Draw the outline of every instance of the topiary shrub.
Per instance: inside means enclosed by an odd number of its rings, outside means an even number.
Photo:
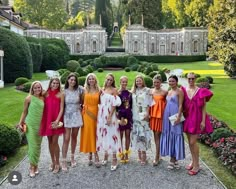
[[[4,155],[8,155],[12,153],[20,146],[21,140],[20,136],[16,129],[6,124],[2,123],[0,123],[0,154]]]
[[[4,82],[7,83],[12,83],[17,79],[15,78],[21,77],[32,78],[33,68],[32,62],[32,58],[30,48],[25,38],[9,30],[2,27],[0,27],[0,46],[1,48],[4,52],[3,64],[4,70]]]
[[[144,79],[146,86],[150,88],[153,86],[153,81],[151,77],[147,76],[145,76]]]
[[[154,72],[150,72],[149,75],[151,78],[152,78],[159,73],[156,71],[152,71]]]
[[[195,76],[195,78],[200,78],[201,76],[201,75],[196,73]],[[187,76],[186,75],[186,77],[187,77]]]
[[[136,70],[139,72],[143,72],[145,70],[145,66],[143,65],[139,65],[138,69]]]
[[[159,73],[162,79],[162,83],[163,82],[167,81],[167,79],[166,75],[164,71],[160,70]]]
[[[28,93],[30,90],[32,84],[33,83],[29,81],[29,82],[23,84],[22,92],[23,91]]]
[[[98,68],[97,72],[98,71],[99,72],[103,72],[103,68]]]
[[[140,67],[139,66],[138,64],[134,64],[130,66],[132,71],[138,71],[136,70]]]
[[[146,67],[146,69],[144,71],[145,74],[148,75],[149,75],[149,73],[153,72],[153,70],[151,66],[150,66]]]
[[[209,83],[212,84],[213,84],[213,78],[210,76],[206,76],[206,78],[207,78]]]
[[[126,72],[130,72],[132,70],[128,67],[126,67],[125,70]]]
[[[65,71],[67,72],[64,72],[61,76],[60,80],[62,84],[65,84],[65,82],[68,76],[71,72],[69,71]]]
[[[227,128],[217,128],[219,129],[215,129],[213,133],[211,135],[211,141],[213,142],[221,138],[226,138],[234,135],[234,133],[230,130]]]
[[[15,82],[15,86],[19,86],[25,84],[23,83],[29,82],[29,79],[28,79],[24,77],[20,77],[16,79]]]
[[[94,70],[92,66],[90,65],[88,65],[86,69],[88,73],[93,73]]]
[[[79,76],[86,76],[87,74],[88,73],[81,68],[82,67],[77,67],[75,72],[79,74]]]
[[[78,79],[79,85],[84,86],[86,80],[86,76],[81,76],[83,77],[78,77]]]
[[[197,78],[196,83],[208,82],[209,83],[208,79],[204,77],[199,77],[201,78]]]
[[[153,71],[158,71],[159,69],[158,70],[158,65],[156,64],[151,64],[151,67]]]
[[[134,57],[133,56],[129,56],[127,60],[127,65],[129,65],[129,66],[134,64],[138,64],[139,63],[138,59],[137,59]]]
[[[71,60],[66,63],[66,67],[69,71],[74,72],[75,72],[78,67],[80,67],[80,64],[75,60]]]
[[[61,75],[63,75],[66,71],[70,71],[66,69],[60,69],[58,70],[57,70],[61,77]]]

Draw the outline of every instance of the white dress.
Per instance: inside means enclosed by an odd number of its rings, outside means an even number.
[[[118,120],[116,115],[116,111],[113,113],[111,121],[111,125],[107,125],[107,117],[109,114],[111,110],[112,106],[120,106],[121,102],[121,101],[118,95],[114,96],[110,94],[102,92],[102,93],[100,97],[100,102],[98,114],[97,129],[97,138],[96,145],[97,151],[106,151],[111,154],[112,153],[119,153],[122,151],[121,148],[120,134]]]

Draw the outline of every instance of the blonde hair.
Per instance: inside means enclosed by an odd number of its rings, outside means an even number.
[[[191,75],[195,76],[193,77],[196,78],[196,74],[193,72],[189,72],[187,75],[187,77]]]
[[[61,91],[61,83],[59,78],[51,78],[49,82],[47,92],[50,88],[51,90],[51,85],[54,80],[60,83],[59,84],[58,90]]]
[[[95,87],[96,91],[99,91],[99,87],[97,78],[95,74],[93,73],[89,73],[86,78],[84,86],[86,91],[89,92],[91,88],[90,89],[90,85],[88,81],[89,77],[93,77],[95,80]]]
[[[112,73],[108,73],[106,76],[106,80],[108,76],[112,77],[113,78],[113,82],[111,86],[115,88],[116,88],[115,83],[115,79],[113,74]],[[107,81],[105,80],[104,83],[103,88],[104,90],[107,86]]]
[[[153,78],[153,80],[160,80],[162,83],[162,79],[160,74],[156,74]]]
[[[43,94],[43,90],[42,85],[40,81],[34,81],[31,85],[29,93],[30,95],[34,95],[33,87],[37,84],[39,84],[41,88],[41,91],[40,96],[43,96],[42,92]]]
[[[143,87],[146,87],[145,80],[144,82],[144,77],[141,75],[137,75],[135,78],[131,91],[133,93],[135,93],[137,88],[136,83],[136,81],[139,77],[143,82]]]

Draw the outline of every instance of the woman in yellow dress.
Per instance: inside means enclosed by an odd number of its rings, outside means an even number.
[[[95,165],[97,168],[100,167],[99,158],[97,154],[96,147],[96,127],[97,123],[98,107],[100,95],[100,90],[98,86],[98,83],[96,75],[92,73],[91,73],[87,75],[84,88],[85,88],[84,98],[83,109],[82,113],[84,126],[82,127],[81,131],[80,152],[89,153],[89,160],[88,165],[90,166],[93,164],[92,159],[92,153],[94,153],[95,159]]]

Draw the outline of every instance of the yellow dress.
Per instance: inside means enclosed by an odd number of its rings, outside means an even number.
[[[86,92],[84,96],[84,104],[82,113],[83,121],[84,124],[81,130],[80,150],[80,152],[88,153],[91,152],[95,153],[96,151],[96,132],[97,118],[98,112],[99,96],[99,92],[95,93],[88,93]]]
[[[153,95],[153,98],[155,102],[155,106],[154,104],[150,109],[150,126],[151,130],[159,132],[162,132],[162,125],[163,115],[166,103],[166,101],[165,96],[157,95]]]

